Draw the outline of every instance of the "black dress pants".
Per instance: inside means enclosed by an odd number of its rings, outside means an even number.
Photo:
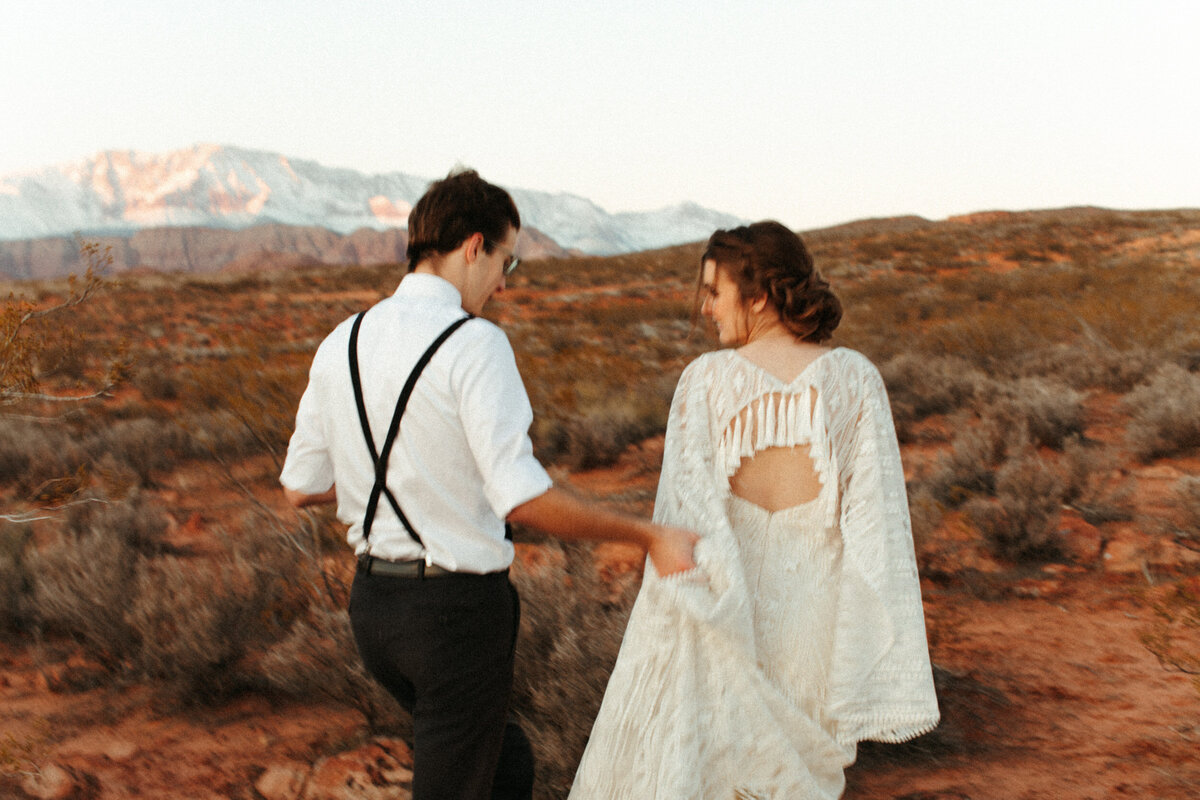
[[[521,728],[508,718],[520,600],[506,573],[411,578],[370,575],[358,571],[351,592],[350,619],[359,652],[368,671],[412,714],[414,734],[413,800],[525,800],[531,796],[533,779],[532,750]]]

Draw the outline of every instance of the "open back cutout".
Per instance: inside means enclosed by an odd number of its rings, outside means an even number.
[[[772,513],[804,504],[817,498],[822,488],[822,483],[811,455],[811,441],[805,436],[805,441],[797,441],[789,446],[778,445],[754,448],[754,452],[742,457],[736,469],[729,478],[730,489],[733,494],[767,511]],[[742,409],[730,423],[727,432],[738,431],[752,443],[764,439],[759,434],[760,420],[758,416],[764,407],[779,408],[790,398],[783,393],[774,393],[766,397],[767,404],[757,401]],[[815,406],[816,394],[814,389],[810,395],[809,420]]]

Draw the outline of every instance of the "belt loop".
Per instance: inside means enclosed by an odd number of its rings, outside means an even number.
[[[418,575],[419,579],[423,581],[425,579],[426,561],[422,560],[418,562]]]

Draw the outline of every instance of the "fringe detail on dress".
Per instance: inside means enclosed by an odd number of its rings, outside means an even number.
[[[721,437],[717,448],[727,477],[732,477],[739,470],[742,460],[764,450],[775,447],[792,447],[809,445],[813,442],[812,387],[805,386],[799,391],[786,393],[772,392],[761,395],[736,415]],[[828,463],[825,459],[814,457],[814,464],[824,483],[825,475],[821,473],[821,467]]]

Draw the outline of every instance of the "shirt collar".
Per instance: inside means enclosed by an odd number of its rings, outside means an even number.
[[[460,292],[453,284],[441,277],[428,273],[419,273],[413,272],[404,276],[393,295],[397,297],[428,300],[440,304],[449,304],[459,308],[462,304],[462,297]]]

